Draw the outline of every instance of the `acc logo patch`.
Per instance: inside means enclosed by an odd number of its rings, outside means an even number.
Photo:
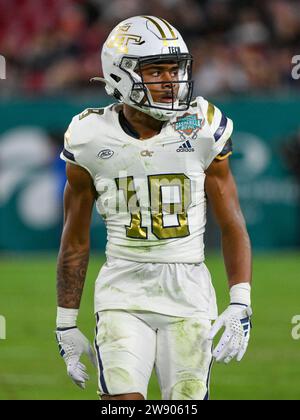
[[[175,123],[173,123],[173,127],[175,131],[179,132],[182,140],[186,140],[188,136],[189,137],[192,136],[192,139],[196,139],[198,131],[203,127],[204,123],[204,119],[199,119],[197,114],[191,114],[187,113],[183,115],[185,116],[178,117]]]
[[[101,151],[100,151],[97,156],[99,158],[103,159],[107,159],[111,158],[114,154],[114,151],[110,149],[105,149]]]

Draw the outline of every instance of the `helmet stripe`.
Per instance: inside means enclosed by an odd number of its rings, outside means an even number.
[[[158,19],[162,21],[166,25],[170,32],[173,39],[178,39],[178,36],[177,38],[171,26],[170,25],[165,19],[161,18],[158,17]]]
[[[166,34],[165,33],[163,29],[158,22],[156,22],[153,18],[148,16],[144,16],[144,18],[145,18],[152,22],[156,27],[159,31],[163,40],[164,44],[164,46],[168,46],[169,44],[167,40]]]

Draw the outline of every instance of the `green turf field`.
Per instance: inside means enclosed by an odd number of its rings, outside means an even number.
[[[67,377],[64,364],[58,353],[53,333],[55,326],[56,305],[55,300],[55,256],[24,258],[13,257],[0,259],[1,284],[0,289],[0,315],[6,316],[7,326],[7,340],[0,340],[0,399],[96,399],[96,374],[90,366],[91,379],[85,392],[76,388]],[[211,399],[300,399],[300,341],[294,341],[291,336],[292,325],[291,320],[293,316],[300,313],[300,255],[296,253],[287,254],[257,255],[254,261],[254,275],[255,287],[253,292],[254,326],[251,343],[245,359],[240,365],[234,363],[228,366],[215,365],[212,374]],[[93,284],[98,270],[103,261],[102,257],[92,256],[80,316],[79,325],[89,338],[93,339],[94,320],[92,311],[93,303]],[[222,261],[219,257],[211,256],[206,261],[212,273],[219,300],[220,309],[225,309],[228,297]],[[159,389],[154,377],[149,386],[149,399],[160,399]]]

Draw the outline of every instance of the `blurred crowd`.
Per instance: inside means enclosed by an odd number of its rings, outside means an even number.
[[[269,93],[275,90],[300,90],[300,83],[292,79],[292,57],[300,54],[300,0],[123,0],[0,0],[0,52],[7,60],[7,81],[1,83],[0,95],[51,94],[88,91],[96,88],[89,85],[88,80],[93,76],[101,74],[100,65],[100,52],[102,44],[113,27],[120,21],[130,16],[148,14],[164,17],[181,31],[194,56],[194,74],[196,93],[211,95],[257,92]]]

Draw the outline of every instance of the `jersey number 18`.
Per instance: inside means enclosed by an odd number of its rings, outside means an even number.
[[[162,174],[158,175],[148,175],[148,186],[150,207],[149,209],[151,216],[151,229],[156,238],[161,240],[166,239],[185,237],[190,235],[188,223],[188,219],[187,210],[191,203],[191,180],[184,174]],[[148,239],[148,228],[142,226],[142,215],[133,176],[119,178],[115,179],[118,190],[123,191],[131,217],[131,222],[129,226],[125,226],[126,230],[126,237],[134,239]],[[174,224],[165,226],[164,219],[171,216]]]

